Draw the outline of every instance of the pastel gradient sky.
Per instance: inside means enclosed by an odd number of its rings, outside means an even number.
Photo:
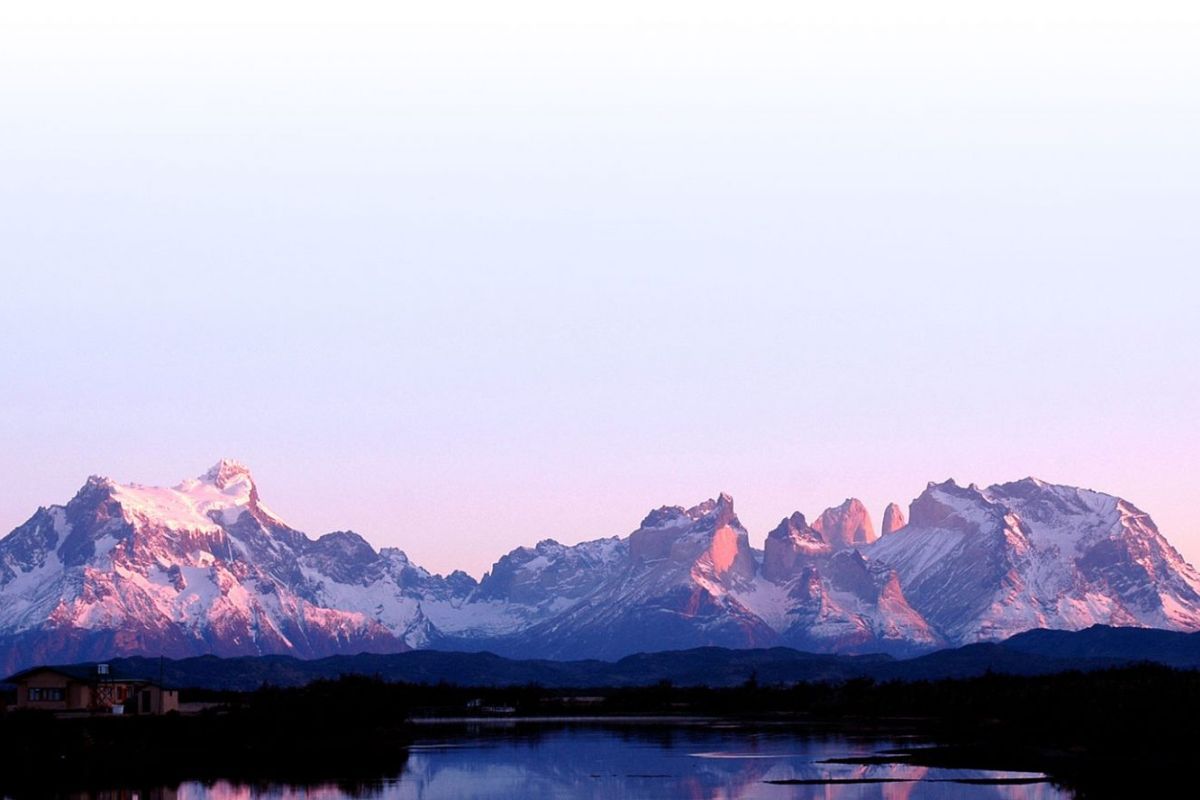
[[[202,472],[221,455],[250,463],[267,504],[310,534],[349,527],[438,571],[461,567],[478,575],[503,551],[550,536],[566,542],[630,532],[649,508],[731,493],[756,545],[783,515],[861,497],[878,520],[888,500],[906,504],[931,480],[989,483],[1028,476],[1119,493],[1145,508],[1192,563],[1200,561],[1200,278],[1200,6],[1194,3],[1015,2],[563,3],[210,3],[190,12],[155,3],[8,3],[0,16],[0,529],[11,530],[40,505],[66,501],[90,473],[163,486]]]

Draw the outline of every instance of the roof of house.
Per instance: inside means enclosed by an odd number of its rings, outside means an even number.
[[[73,665],[45,665],[28,668],[3,679],[3,683],[15,684],[37,673],[44,672],[53,672],[73,680],[81,682],[91,682],[101,677],[108,682],[131,684],[141,684],[159,686],[159,682],[145,678],[133,677],[126,677],[110,673],[103,676],[97,675],[95,664],[75,664]]]

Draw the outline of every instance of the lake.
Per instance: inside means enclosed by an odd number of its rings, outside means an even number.
[[[899,764],[826,763],[831,759],[860,758],[921,745],[909,740],[808,733],[711,721],[669,725],[654,723],[535,723],[508,721],[449,726],[422,725],[399,773],[376,781],[302,787],[279,784],[185,783],[175,789],[84,795],[149,800],[231,800],[235,798],[323,798],[376,798],[391,800],[445,800],[554,798],[565,800],[640,798],[752,799],[893,800],[1004,798],[1015,800],[1047,800],[1072,796],[1036,773],[930,768]]]

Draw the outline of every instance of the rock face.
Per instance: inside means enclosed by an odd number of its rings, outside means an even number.
[[[777,585],[783,596],[780,630],[782,642],[806,649],[847,652],[876,649],[899,652],[932,648],[942,643],[938,636],[905,601],[894,572],[868,563],[857,549],[847,549],[843,543],[847,538],[873,538],[870,521],[860,503],[850,499],[840,508],[827,510],[822,516],[824,532],[808,525],[800,511],[783,520],[766,538],[760,579]]]
[[[796,511],[768,534],[762,553],[754,550],[727,494],[688,508],[668,505],[650,512],[632,534],[567,546],[550,539],[503,555],[480,582],[461,572],[439,577],[415,565],[398,548],[376,550],[355,532],[338,531],[313,539],[287,525],[264,505],[249,469],[225,460],[203,475],[170,489],[121,484],[93,476],[67,504],[42,508],[0,542],[0,660],[9,671],[37,663],[78,661],[133,654],[173,656],[287,653],[308,657],[351,652],[394,652],[412,648],[483,649],[522,657],[619,657],[633,652],[702,646],[755,647],[781,644],[824,652],[912,652],[1009,636],[1034,627],[1081,629],[1097,623],[1200,630],[1200,577],[1164,539],[1146,514],[1119,497],[1029,479],[985,488],[932,483],[911,505],[908,525],[894,503],[886,512],[879,541],[864,506],[852,498],[810,523]]]
[[[762,574],[765,579],[776,582],[794,578],[808,561],[832,554],[833,548],[820,533],[808,525],[803,514],[797,511],[787,518],[768,534],[764,548]]]
[[[836,549],[870,544],[877,539],[871,518],[866,508],[858,499],[848,498],[839,507],[826,509],[813,524],[813,528],[822,534],[826,540]]]
[[[899,505],[893,502],[886,507],[883,517],[881,535],[885,536],[903,528],[907,524],[905,518],[903,511]]]
[[[956,644],[1000,639],[1030,628],[1082,629],[1094,624],[1129,625],[1185,630],[1200,629],[1200,576],[1161,535],[1148,515],[1121,498],[1088,490],[1048,484],[1031,478],[982,489],[953,483],[932,484],[911,504],[909,525],[865,550],[870,559],[896,571],[907,599],[936,629]]]

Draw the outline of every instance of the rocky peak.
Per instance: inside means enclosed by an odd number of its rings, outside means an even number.
[[[271,514],[262,508],[258,489],[250,470],[245,464],[232,459],[223,458],[198,479],[201,483],[208,483],[230,496],[248,498],[247,507],[253,515],[260,517],[260,521],[266,524],[277,523]]]
[[[812,524],[812,528],[820,533],[831,546],[837,549],[869,544],[877,539],[871,517],[862,502],[855,498],[847,498],[839,507],[826,509],[818,519]]]
[[[321,536],[309,546],[314,551],[344,560],[361,561],[373,561],[380,556],[362,536],[352,531],[335,531]]]
[[[684,511],[678,506],[660,508],[648,515],[639,529],[629,536],[630,556],[645,561],[664,559],[682,565],[704,562],[710,564],[710,571],[715,575],[723,575],[731,571],[752,576],[755,568],[746,533],[734,511],[732,496],[722,492],[715,499],[711,498]]]
[[[783,519],[776,528],[768,534],[768,538],[781,539],[791,539],[799,536],[803,532],[811,530],[803,513],[796,511],[791,515]]]
[[[1010,487],[1020,487],[1031,492],[1048,488],[1057,488],[1033,476],[1028,476],[1017,481],[1003,485]]]
[[[250,470],[247,466],[235,460],[223,458],[207,471],[204,475],[200,476],[199,480],[212,484],[218,488],[224,490],[236,483],[246,481],[252,488],[254,484]]]
[[[990,500],[976,486],[960,487],[953,478],[941,483],[930,482],[925,491],[911,503],[909,511],[909,525],[926,528],[957,528],[971,525],[971,519],[978,513],[998,512],[999,517],[1003,517],[1006,512]]]
[[[750,547],[747,534],[734,517],[733,524],[721,525],[715,528],[702,552],[696,555],[689,546],[672,548],[671,558],[678,562],[693,561],[692,577],[702,576],[709,577],[727,586],[732,586],[753,580],[757,567],[753,553]]]
[[[734,509],[734,502],[732,496],[722,491],[715,500],[711,498],[689,509],[685,513],[691,519],[697,521],[705,519],[710,519],[715,529],[729,525],[739,525]]]
[[[734,502],[732,496],[722,491],[718,496],[713,509],[714,523],[717,528],[728,526],[741,527],[734,510]]]
[[[73,506],[90,501],[100,500],[109,497],[116,485],[114,481],[109,478],[97,475],[91,475],[68,503],[68,506]]]
[[[662,506],[649,512],[639,525],[639,529],[650,529],[661,528],[679,524],[689,521],[688,512],[681,506]]]
[[[780,524],[768,534],[764,547],[762,574],[768,580],[779,582],[787,580],[795,576],[814,558],[828,555],[832,549],[819,533],[808,525],[804,515],[798,511],[782,520]]]
[[[112,480],[106,477],[94,475],[89,477],[85,483],[63,508],[65,518],[73,523],[77,523],[74,527],[83,527],[84,520],[89,520],[99,525],[108,520],[121,518],[121,508],[117,498],[118,485]]]
[[[410,561],[406,554],[402,549],[395,547],[382,547],[379,551],[380,557],[398,564],[407,565]]]
[[[886,507],[883,517],[882,524],[881,535],[885,536],[906,526],[906,521],[903,510],[897,503],[893,502]]]
[[[682,506],[662,506],[649,512],[639,525],[639,530],[657,529],[687,526],[689,527],[698,522],[706,522],[714,529],[729,525],[740,526],[733,508],[733,499],[729,494],[721,492],[716,499],[710,498],[698,504],[686,509]]]

